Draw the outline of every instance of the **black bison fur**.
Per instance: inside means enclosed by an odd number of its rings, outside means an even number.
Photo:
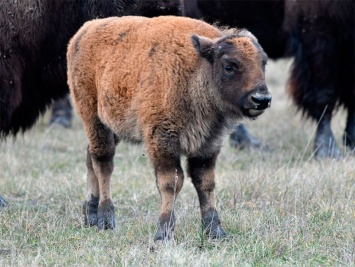
[[[318,158],[332,157],[337,158],[342,156],[331,129],[331,118],[337,107],[342,106],[347,110],[348,116],[343,140],[348,147],[355,149],[355,107],[354,64],[354,4],[351,0],[339,1],[332,0],[298,1],[286,0],[285,10],[286,14],[284,22],[284,28],[289,37],[288,53],[294,57],[294,61],[289,84],[289,88],[294,101],[303,114],[318,122],[317,132],[315,139],[314,149]]]
[[[0,138],[26,131],[35,123],[38,118],[54,100],[64,96],[68,91],[66,72],[66,47],[69,40],[84,22],[96,18],[112,16],[135,15],[149,16],[164,15],[180,15],[181,11],[179,0],[153,0],[149,1],[141,0],[79,0],[75,1],[57,0],[53,1],[43,0],[36,0],[18,1],[10,0],[8,1],[0,1]]]
[[[284,16],[284,0],[263,1],[247,0],[240,1],[216,0],[184,0],[184,6],[183,10],[185,16],[197,18],[201,18],[210,23],[218,23],[222,25],[228,25],[233,27],[246,28],[250,31],[257,37],[260,44],[267,53],[269,58],[276,59],[284,56],[286,50],[287,40],[282,28]]]

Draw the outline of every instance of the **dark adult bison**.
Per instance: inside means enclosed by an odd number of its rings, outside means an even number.
[[[285,0],[285,13],[284,28],[289,37],[289,54],[295,57],[289,84],[290,91],[295,103],[304,114],[318,122],[317,130],[314,147],[318,158],[332,157],[336,158],[341,157],[341,153],[337,145],[331,129],[331,118],[337,107],[342,106],[347,110],[348,116],[343,138],[345,144],[351,149],[355,149],[355,106],[354,67],[354,3],[350,0],[337,1],[333,0],[301,1]]]
[[[112,16],[135,15],[149,16],[176,14],[181,13],[179,0],[153,0],[149,1],[143,0],[78,0],[74,1],[60,0],[7,0],[0,2],[0,139],[26,131],[35,123],[40,114],[45,111],[52,101],[61,97],[68,93],[66,70],[66,50],[68,41],[80,27],[85,22],[91,19]],[[0,205],[5,203],[0,198]]]
[[[275,59],[285,56],[295,57],[289,84],[290,91],[296,105],[305,115],[318,122],[314,148],[317,158],[331,157],[335,158],[342,157],[330,126],[332,115],[336,108],[342,105],[348,110],[348,116],[344,136],[344,142],[351,149],[355,149],[355,105],[354,72],[354,8],[353,1],[349,0],[340,1],[330,0],[296,1],[292,0],[254,1],[184,0],[184,15],[195,17],[202,17],[209,22],[218,21],[222,24],[246,28],[253,32],[271,59]],[[238,129],[231,137],[237,141],[244,138],[245,134]]]
[[[74,1],[58,0],[49,1],[45,0],[9,0],[0,2],[0,136],[16,135],[20,131],[25,131],[33,125],[39,116],[53,100],[63,96],[68,92],[66,73],[66,61],[65,56],[67,44],[70,38],[84,22],[96,18],[112,16],[133,15],[151,16],[173,14],[180,14],[180,5],[179,0],[156,0],[152,1],[140,0],[78,0]]]

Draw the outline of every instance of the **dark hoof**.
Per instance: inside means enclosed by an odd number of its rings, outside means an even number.
[[[334,159],[342,159],[343,157],[343,156],[336,144],[334,140],[334,143],[329,142],[328,145],[322,144],[315,144],[315,155],[318,160],[322,160],[327,158]]]
[[[98,217],[98,211],[99,197],[97,197],[91,196],[91,197],[90,201],[85,201],[83,205],[83,209],[84,221],[85,226],[92,226],[97,225]]]
[[[98,206],[97,219],[97,229],[99,230],[114,229],[115,227],[115,218],[114,207],[112,201],[108,199],[104,201]]]
[[[158,228],[156,235],[155,233],[154,241],[156,242],[163,241],[161,242],[168,241],[175,239],[174,238],[174,231],[170,229],[164,229],[160,228],[159,230]]]
[[[227,237],[227,233],[226,233],[221,225],[217,225],[217,226],[212,227],[208,230],[210,231],[206,231],[206,235],[211,239],[219,239]]]
[[[7,206],[7,202],[0,196],[0,207],[3,207]]]
[[[330,125],[330,119],[326,117],[326,118],[322,119],[317,128],[316,137],[315,136],[314,147],[315,155],[318,160],[327,159],[325,158],[335,159],[339,159],[343,158],[343,156],[338,147],[334,136],[331,130]]]
[[[175,238],[174,237],[175,216],[173,212],[172,214],[162,214],[159,219],[157,225],[157,232],[155,235],[154,240],[155,242],[160,241],[167,241],[172,240]]]
[[[205,231],[206,236],[212,239],[217,239],[226,237],[227,235],[220,222],[217,211],[211,209],[205,213],[203,220],[203,226],[205,229],[204,233]]]

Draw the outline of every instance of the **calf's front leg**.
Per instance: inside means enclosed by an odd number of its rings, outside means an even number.
[[[202,224],[205,230],[205,234],[212,239],[225,237],[227,235],[222,226],[216,209],[215,202],[215,195],[214,191],[215,187],[215,176],[214,171],[217,157],[218,153],[210,157],[192,157],[188,158],[188,171],[198,195],[199,200],[202,219]]]
[[[175,218],[174,205],[175,207],[175,201],[183,185],[184,176],[183,171],[181,167],[180,160],[179,156],[173,156],[168,153],[153,153],[151,156],[155,172],[157,187],[159,191],[161,198],[161,204],[160,213],[157,225],[157,231],[154,240],[156,241],[160,241],[173,239],[174,228],[176,219]]]

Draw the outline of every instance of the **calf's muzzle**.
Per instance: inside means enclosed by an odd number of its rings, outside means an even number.
[[[265,111],[265,109],[270,107],[271,103],[272,97],[268,90],[266,86],[260,86],[255,89],[246,95],[246,96],[243,101],[242,106],[244,112],[246,116],[253,117],[255,117],[261,114]]]
[[[271,94],[267,93],[269,94],[265,94],[267,95],[257,93],[252,95],[251,96],[251,100],[255,105],[257,110],[261,109],[265,109],[269,107],[270,107],[271,103],[271,98],[272,100]]]

